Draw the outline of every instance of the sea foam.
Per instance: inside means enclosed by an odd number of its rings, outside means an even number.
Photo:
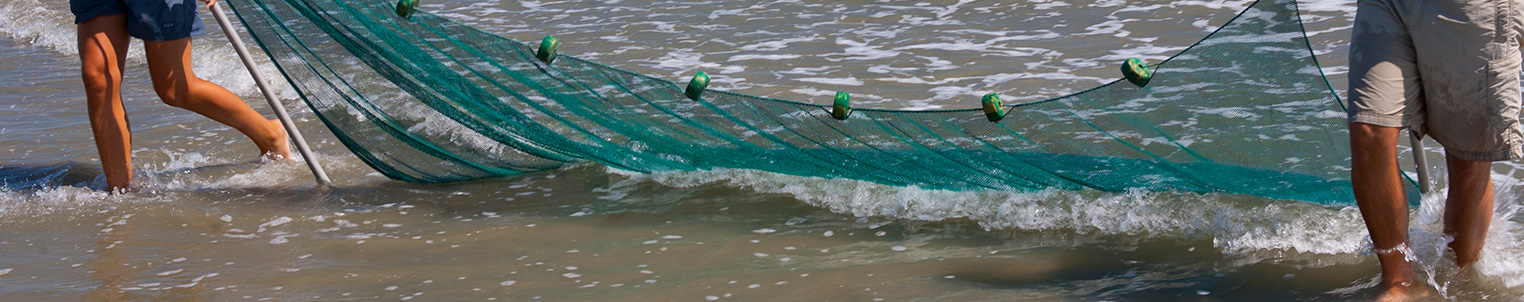
[[[760,193],[788,194],[810,205],[853,216],[928,221],[971,219],[989,230],[1055,231],[1088,234],[1136,236],[1189,241],[1209,239],[1220,252],[1250,259],[1250,263],[1300,255],[1368,256],[1373,248],[1359,212],[1354,205],[1321,205],[1237,195],[1139,191],[1115,193],[1050,189],[1031,192],[959,192],[884,185],[856,180],[793,176],[753,170],[723,169],[643,174],[608,168],[609,173],[680,188],[719,184],[751,190]],[[1499,206],[1477,271],[1500,280],[1510,288],[1524,283],[1524,249],[1510,243],[1524,239],[1524,230],[1515,219],[1523,207],[1508,201],[1517,199],[1521,187],[1514,181],[1499,181]],[[1410,242],[1420,258],[1421,275],[1433,280],[1433,275],[1454,274],[1457,269],[1441,253],[1450,239],[1440,232],[1445,190],[1425,195],[1414,216]]]

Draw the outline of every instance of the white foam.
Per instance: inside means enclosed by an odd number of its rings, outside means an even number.
[[[0,29],[14,39],[28,42],[32,45],[71,55],[77,54],[76,35],[72,24],[73,16],[67,9],[67,1],[14,0],[0,5]]]
[[[1507,287],[1512,288],[1524,286],[1524,247],[1517,244],[1524,241],[1524,225],[1518,220],[1524,208],[1518,201],[1524,191],[1524,184],[1518,179],[1505,175],[1494,173],[1493,177],[1496,190],[1494,198],[1496,205],[1492,219],[1492,224],[1486,237],[1480,259],[1474,266],[1479,273],[1497,278]],[[1430,198],[1426,198],[1418,216],[1414,221],[1415,229],[1413,242],[1424,238],[1424,242],[1415,245],[1422,250],[1426,243],[1431,255],[1425,255],[1420,251],[1420,256],[1429,256],[1428,259],[1420,259],[1420,265],[1431,275],[1427,278],[1431,285],[1442,289],[1449,285],[1436,281],[1433,275],[1458,273],[1456,267],[1438,256],[1439,252],[1444,250],[1450,238],[1442,234],[1443,226],[1444,190],[1439,190]]]
[[[1090,191],[1071,191],[1052,189],[1033,192],[958,192],[883,185],[864,181],[793,176],[753,170],[724,169],[641,174],[609,168],[612,173],[680,188],[717,184],[743,188],[762,193],[788,194],[811,205],[854,216],[931,221],[954,219],[970,219],[989,229],[1009,229],[1139,236],[1149,238],[1210,239],[1216,248],[1227,254],[1248,255],[1267,252],[1355,256],[1369,255],[1372,247],[1358,209],[1352,205],[1330,206],[1229,195],[1133,191],[1115,194]],[[1514,203],[1501,202],[1477,271],[1502,279],[1509,288],[1524,285],[1524,247],[1508,243],[1524,241],[1524,230],[1512,219],[1524,208]],[[1445,192],[1441,191],[1424,196],[1422,206],[1414,215],[1411,245],[1430,276],[1454,270],[1454,264],[1443,265],[1440,253],[1449,239],[1439,233]],[[1500,181],[1497,201],[1516,200],[1519,186]]]
[[[114,195],[107,192],[89,188],[63,186],[47,188],[34,191],[8,191],[0,190],[0,219],[12,217],[33,217],[53,213],[93,212],[100,207],[154,200],[152,196],[132,195]],[[104,177],[99,177],[94,187],[104,187]]]
[[[760,42],[739,47],[738,50],[749,52],[760,52],[777,51],[785,49],[791,44],[801,42],[807,42],[820,39],[816,37],[803,37],[801,38],[786,38],[778,40]]]
[[[864,82],[854,77],[838,78],[811,77],[807,78],[796,78],[792,80],[810,83],[833,85],[856,86],[862,86]]]
[[[1318,223],[1323,219],[1358,219],[1358,215],[1351,216],[1342,209],[1303,203],[1273,203],[1253,204],[1225,201],[1214,195],[1132,192],[1117,194],[1052,189],[1025,193],[997,192],[959,192],[890,186],[857,180],[799,177],[752,170],[723,169],[686,172],[663,172],[647,175],[626,173],[611,169],[617,173],[676,187],[689,187],[721,182],[763,193],[784,193],[835,212],[863,217],[879,217],[922,220],[941,220],[957,218],[971,218],[990,228],[1011,228],[1031,230],[1071,229],[1083,233],[1131,234],[1151,236],[1193,236],[1199,234],[1218,234],[1225,246],[1265,246],[1241,238],[1278,237],[1284,230],[1262,234],[1249,234],[1266,228],[1239,224],[1243,218],[1264,213],[1279,213],[1292,218],[1309,216],[1301,214],[1321,212],[1325,216],[1305,221]],[[1290,247],[1309,251],[1352,252],[1355,248],[1329,249],[1322,246]],[[1354,235],[1349,241],[1359,242],[1362,238]],[[1202,202],[1213,203],[1213,207],[1200,206]],[[1194,200],[1175,200],[1171,198],[1198,199]],[[1281,223],[1274,220],[1260,223]]]
[[[34,190],[7,191],[0,189],[0,218],[37,216],[52,213],[78,211],[92,211],[98,207],[137,203],[155,203],[172,201],[186,196],[172,192],[209,189],[304,187],[311,187],[311,174],[300,157],[277,162],[249,163],[250,157],[205,156],[198,152],[187,152],[143,149],[133,152],[139,161],[134,182],[142,193],[115,195],[102,191],[106,185],[104,175],[97,175],[95,179],[78,187],[65,185]],[[345,157],[320,155],[324,159],[323,166],[332,174],[371,170],[362,163]],[[386,181],[385,177],[378,174],[345,177],[340,185],[347,185]],[[222,220],[231,221],[234,217],[224,216]]]
[[[1320,1],[1298,1],[1298,8],[1304,12],[1334,12],[1347,14],[1352,19],[1356,9],[1355,0],[1322,0]]]
[[[1187,6],[1197,6],[1217,10],[1239,11],[1254,0],[1237,0],[1233,1],[1211,0],[1206,1],[1170,1],[1168,7],[1173,8]],[[1136,8],[1141,11],[1150,11],[1158,9],[1160,7],[1151,7],[1147,8]]]
[[[744,54],[732,56],[727,60],[731,62],[751,60],[769,60],[774,61],[796,59],[801,58],[803,55],[791,54],[776,54],[772,55],[752,54]]]
[[[985,85],[995,87],[1010,81],[1024,79],[1064,80],[1094,82],[1098,84],[1103,84],[1115,80],[1111,78],[1105,78],[1082,76],[1064,72],[1052,72],[1040,73],[1022,72],[1020,73],[1003,73],[985,76],[982,81]]]
[[[863,61],[869,61],[882,59],[900,55],[902,52],[898,51],[881,49],[880,47],[867,42],[862,42],[844,38],[837,38],[835,42],[846,47],[843,51],[846,60]],[[830,57],[836,57],[841,55],[833,55]]]
[[[1125,26],[1124,20],[1110,20],[1090,26],[1085,29],[1090,31],[1090,32],[1074,34],[1079,36],[1090,35],[1111,35],[1117,37],[1125,37],[1131,35],[1131,31],[1123,30]]]

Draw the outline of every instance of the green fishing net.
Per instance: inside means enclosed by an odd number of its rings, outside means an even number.
[[[244,25],[310,107],[353,154],[390,178],[419,182],[448,182],[546,170],[577,161],[593,161],[620,169],[643,172],[725,168],[750,169],[810,177],[841,178],[928,189],[1029,191],[1050,188],[1119,191],[1134,189],[1240,194],[1323,203],[1350,204],[1349,155],[1343,106],[1327,82],[1309,46],[1294,0],[1257,1],[1208,37],[1152,67],[1152,78],[1142,87],[1122,79],[1074,94],[1030,103],[1004,104],[990,117],[982,109],[915,111],[855,108],[842,121],[832,117],[833,107],[711,90],[691,99],[682,84],[564,55],[548,63],[537,58],[537,48],[421,11],[400,17],[392,0],[228,0]]]

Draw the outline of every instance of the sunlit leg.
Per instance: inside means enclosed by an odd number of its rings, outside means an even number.
[[[155,90],[166,104],[192,111],[234,128],[253,140],[262,155],[275,159],[290,158],[290,149],[284,128],[275,120],[266,119],[246,104],[236,95],[222,87],[196,77],[191,67],[191,38],[185,38],[171,41],[145,41],[145,49]]]
[[[1475,262],[1479,259],[1492,216],[1494,204],[1491,176],[1491,162],[1482,162],[1463,160],[1447,153],[1446,160],[1449,172],[1449,189],[1444,217],[1444,232],[1455,239],[1448,245],[1456,254],[1458,266],[1465,266]]]
[[[124,61],[129,41],[125,26],[126,20],[123,14],[94,17],[77,25],[79,54],[81,61],[81,76],[87,96],[88,117],[109,189],[113,192],[128,189],[132,181],[131,158],[131,137],[130,128],[120,94]]]
[[[1352,158],[1352,181],[1357,204],[1373,241],[1382,270],[1382,284],[1388,291],[1388,297],[1399,294],[1412,285],[1415,278],[1411,262],[1407,259],[1410,253],[1405,244],[1408,238],[1409,210],[1396,159],[1396,146],[1400,128],[1378,126],[1364,123],[1349,123]]]

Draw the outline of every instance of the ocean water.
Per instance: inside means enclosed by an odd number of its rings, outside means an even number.
[[[207,300],[632,301],[904,301],[1363,300],[1375,295],[1378,268],[1357,209],[1234,195],[1135,191],[950,192],[737,170],[636,174],[587,163],[515,177],[445,184],[414,184],[387,180],[349,154],[283,83],[278,93],[336,182],[334,187],[317,189],[301,162],[260,163],[253,145],[232,129],[157,101],[140,58],[129,62],[123,93],[134,131],[134,161],[144,193],[105,195],[79,83],[72,17],[61,1],[13,0],[0,4],[0,159],[0,301],[203,299]],[[532,41],[551,33],[563,39],[562,52],[646,74],[682,79],[693,67],[710,71],[715,88],[778,98],[826,103],[835,90],[851,90],[859,106],[920,109],[969,108],[990,89],[1016,101],[1051,98],[1113,80],[1117,63],[1130,56],[1156,62],[1190,45],[1249,4],[1244,1],[836,1],[601,1],[426,1],[422,8],[520,41]],[[1524,271],[1518,162],[1496,164],[1498,209],[1480,263],[1457,270],[1439,232],[1444,186],[1414,209],[1413,244],[1420,257],[1420,277],[1438,300],[1524,300]],[[1353,1],[1307,1],[1301,8],[1314,48],[1336,89],[1342,90]],[[258,111],[269,112],[213,21],[195,42],[197,73],[245,97]],[[1431,142],[1430,163],[1442,162]],[[280,75],[266,62],[266,78]]]

